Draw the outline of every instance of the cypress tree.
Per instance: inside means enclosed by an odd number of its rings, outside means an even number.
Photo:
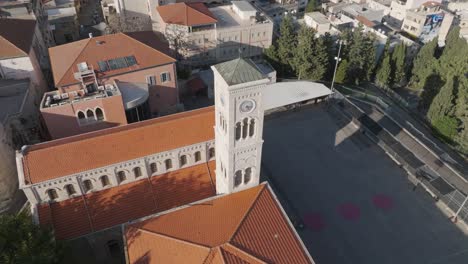
[[[376,81],[378,86],[385,88],[391,87],[392,83],[392,77],[391,79],[392,73],[391,65],[390,56],[388,52],[385,56],[384,60],[382,62],[380,67],[377,72],[376,77]]]
[[[322,39],[316,39],[314,30],[304,25],[302,25],[300,30],[298,36],[297,48],[295,49],[294,64],[294,68],[299,79],[319,80],[323,79],[327,69],[328,63],[328,57],[327,52]]]
[[[348,70],[349,64],[347,60],[345,59],[339,63],[335,78],[335,82],[343,84],[348,82]]]
[[[393,72],[394,79],[393,79],[395,84],[399,86],[403,83],[406,82],[406,66],[405,62],[406,56],[406,47],[404,43],[399,43],[401,44],[397,45],[392,55],[392,62],[394,73]]]
[[[281,71],[283,76],[291,74],[292,70],[292,67],[294,63],[293,59],[294,57],[294,51],[296,47],[297,43],[297,37],[294,28],[294,26],[291,15],[286,15],[288,16],[284,17],[280,25],[280,36],[277,42],[277,52],[278,58],[281,63]]]
[[[437,37],[431,41],[427,43],[420,49],[413,62],[412,77],[411,76],[410,86],[415,89],[421,89],[425,84],[426,78],[430,76],[434,72],[435,68],[436,60],[435,56],[434,56],[437,45]]]

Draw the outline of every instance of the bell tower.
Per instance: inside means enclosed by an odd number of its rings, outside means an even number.
[[[262,139],[264,115],[262,100],[262,92],[269,79],[263,75],[250,59],[240,58],[212,66],[214,74],[216,124],[215,129],[216,164],[216,188],[217,194],[223,194],[237,192],[258,185],[259,181],[263,139]]]

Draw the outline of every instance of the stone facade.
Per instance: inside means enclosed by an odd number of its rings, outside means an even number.
[[[90,192],[94,192],[120,185],[130,183],[145,178],[155,177],[170,171],[174,171],[184,167],[188,167],[206,162],[215,158],[214,153],[214,141],[208,141],[184,147],[147,156],[110,165],[105,167],[97,168],[71,175],[67,175],[51,180],[29,185],[25,184],[22,161],[23,155],[27,148],[17,153],[16,160],[19,176],[20,187],[25,193],[29,201],[33,204],[62,201],[85,194]],[[102,179],[107,176],[107,180]],[[55,194],[57,198],[52,198]]]

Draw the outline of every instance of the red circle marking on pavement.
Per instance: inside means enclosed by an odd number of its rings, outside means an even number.
[[[344,219],[352,221],[358,220],[360,217],[361,211],[360,213],[360,208],[352,203],[345,203],[338,206],[337,209],[338,212]]]
[[[373,196],[372,200],[375,207],[382,209],[386,211],[387,211],[393,208],[394,206],[393,199],[390,197],[386,195],[382,194],[378,194]]]
[[[309,214],[305,214],[303,218],[304,220],[305,225],[309,228],[315,231],[320,231],[324,229],[326,225],[325,224],[323,217],[318,213],[307,213]]]

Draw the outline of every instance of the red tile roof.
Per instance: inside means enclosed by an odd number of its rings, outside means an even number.
[[[217,20],[213,14],[209,10],[204,3],[175,3],[177,4],[166,5],[157,7],[157,10],[163,21],[168,24],[175,24],[187,26],[191,26],[213,24],[217,22]]]
[[[146,178],[139,181],[92,193],[55,203],[38,205],[39,222],[43,226],[52,225],[57,239],[71,239],[114,226],[149,215],[204,199],[215,195],[215,187],[212,182],[208,167],[211,162],[194,166],[152,177],[150,181]]]
[[[0,58],[4,58],[21,57],[28,56],[31,48],[36,22],[35,20],[22,19],[4,18],[0,18]]]
[[[201,201],[184,208],[125,225],[125,236],[130,263],[138,263],[143,259],[148,263],[288,263],[313,263],[288,221],[279,204],[266,184],[228,195]],[[190,252],[189,258],[184,260],[182,252]]]
[[[78,71],[77,64],[82,62],[86,62],[88,66],[93,66],[94,70],[98,72],[97,77],[102,78],[142,69],[175,62],[175,59],[158,50],[158,45],[147,45],[157,42],[156,37],[153,32],[141,32],[134,38],[129,34],[121,33],[90,38],[50,48],[49,51],[55,86],[59,87],[79,83],[74,77],[74,73]],[[103,72],[99,72],[98,61],[103,61],[122,57],[131,56],[135,56],[137,64],[129,67]],[[155,39],[150,42],[137,40],[143,38],[142,34],[147,34],[146,39],[151,38]]]
[[[26,184],[36,183],[52,179],[133,159],[214,139],[214,107],[205,108],[181,113],[122,126],[51,141],[30,146],[24,155],[23,160],[25,179]]]
[[[356,20],[357,20],[364,25],[368,27],[374,27],[375,25],[375,23],[366,18],[362,16],[358,15],[356,18]]]

